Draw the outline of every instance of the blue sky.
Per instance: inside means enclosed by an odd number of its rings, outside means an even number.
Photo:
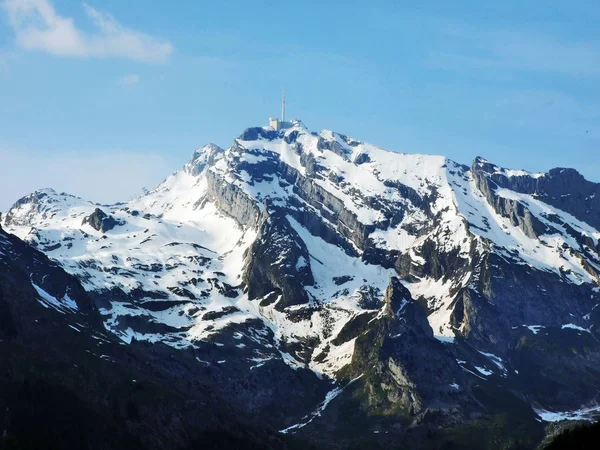
[[[281,87],[287,88],[288,116],[302,119],[311,130],[332,129],[395,151],[442,154],[468,165],[477,154],[503,166],[538,171],[557,166],[573,166],[590,179],[600,182],[600,4],[596,1],[461,2],[313,1],[299,2],[96,0],[0,0],[0,210],[6,210],[15,199],[41,187],[54,187],[101,203],[125,200],[154,185],[186,161],[195,148],[211,141],[226,147],[245,127],[265,124],[269,115],[279,115]]]

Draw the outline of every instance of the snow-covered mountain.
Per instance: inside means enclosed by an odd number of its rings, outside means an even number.
[[[590,415],[595,411],[595,394],[600,386],[600,330],[600,185],[587,181],[572,169],[552,169],[548,174],[502,169],[479,157],[469,167],[440,156],[393,153],[331,131],[311,132],[299,120],[280,132],[268,127],[249,128],[225,151],[212,143],[196,151],[187,164],[146,195],[126,203],[99,205],[48,189],[23,197],[3,216],[2,226],[43,252],[77,278],[94,299],[107,328],[125,341],[161,342],[194,355],[201,364],[227,375],[233,389],[246,382],[248,391],[270,383],[278,393],[295,398],[289,412],[280,411],[272,418],[279,429],[318,441],[320,426],[346,430],[348,410],[371,417],[364,425],[368,433],[382,434],[391,416],[397,433],[414,424],[431,423],[451,427],[477,420],[491,420],[506,397],[527,414],[530,430],[584,407]],[[248,398],[248,411],[268,410],[272,395]]]

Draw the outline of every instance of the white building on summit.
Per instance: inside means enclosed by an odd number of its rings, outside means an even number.
[[[269,126],[273,128],[277,131],[283,129],[292,127],[292,122],[285,122],[285,90],[284,88],[282,96],[282,112],[281,121],[277,118],[271,117],[269,119]]]

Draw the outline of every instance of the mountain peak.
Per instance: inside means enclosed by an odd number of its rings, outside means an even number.
[[[191,158],[184,167],[185,171],[193,175],[198,175],[208,166],[213,165],[220,157],[224,153],[224,149],[213,143],[209,143],[198,149],[193,153]]]

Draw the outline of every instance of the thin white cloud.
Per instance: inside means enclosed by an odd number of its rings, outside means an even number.
[[[87,58],[122,58],[144,62],[155,63],[164,61],[171,55],[173,48],[170,43],[122,26],[110,14],[99,11],[84,3],[84,10],[92,25],[92,30],[88,31],[77,28],[72,17],[64,17],[57,13],[50,0],[6,0],[0,4],[8,15],[9,23],[15,32],[17,44],[23,49],[43,51],[57,56]]]
[[[59,192],[66,192],[98,203],[113,203],[119,201],[126,201],[142,193],[142,187],[153,188],[172,171],[173,167],[161,154],[154,152],[130,152],[114,151],[72,152],[56,154],[31,151],[0,150],[0,158],[4,169],[0,181],[0,211],[7,211],[16,200],[38,189],[45,188],[52,188]]]
[[[600,42],[578,41],[563,37],[517,30],[482,30],[463,25],[441,26],[441,36],[443,40],[438,50],[429,55],[429,63],[436,66],[460,71],[477,69],[482,70],[544,73],[577,77],[600,77]]]
[[[582,42],[557,39],[551,36],[517,32],[499,32],[490,35],[491,44],[501,64],[508,67],[515,67],[534,72],[550,72],[576,76],[600,76],[600,45],[589,42]]]
[[[557,136],[568,137],[572,139],[579,139],[583,138],[597,140],[600,135],[600,105],[573,97],[563,92],[540,89],[521,89],[508,92],[494,104],[494,108],[498,113],[504,115],[508,121],[531,130],[537,129],[549,136]]]
[[[140,76],[136,74],[129,74],[119,78],[118,83],[122,86],[129,87],[133,87],[137,85],[138,85],[141,80]]]

